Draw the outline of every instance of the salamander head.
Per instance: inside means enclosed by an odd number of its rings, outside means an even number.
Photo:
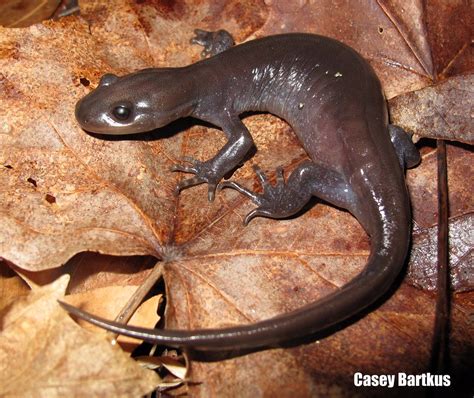
[[[162,127],[181,117],[189,115],[193,107],[188,99],[193,97],[189,93],[191,88],[186,86],[186,81],[177,76],[177,69],[149,69],[121,77],[111,74],[107,74],[103,76],[97,88],[76,103],[75,115],[78,122],[83,129],[90,132],[115,135],[140,133]]]

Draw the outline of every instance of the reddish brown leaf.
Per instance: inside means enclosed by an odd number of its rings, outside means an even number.
[[[25,31],[7,30],[2,33],[4,48],[17,49],[18,59],[7,57],[0,60],[4,74],[0,84],[7,96],[3,105],[4,134],[0,135],[1,182],[3,186],[16,188],[2,191],[2,208],[0,216],[9,240],[0,240],[1,253],[8,260],[26,269],[39,270],[60,265],[77,252],[87,250],[107,252],[111,254],[144,253],[160,254],[161,241],[165,238],[166,225],[171,224],[174,201],[172,194],[173,184],[164,183],[166,178],[173,179],[168,169],[171,155],[167,153],[165,140],[153,149],[147,142],[136,142],[134,150],[128,142],[99,141],[80,130],[75,123],[73,115],[74,103],[87,90],[78,80],[86,76],[91,79],[90,68],[107,69],[101,57],[89,52],[97,45],[89,35],[86,23],[71,19],[67,24],[54,23],[44,26],[34,26]],[[148,66],[133,56],[133,46],[122,46],[122,51],[129,49],[128,57],[136,59],[135,67]],[[71,46],[63,46],[66,36],[72,41]],[[37,41],[33,47],[31,39]],[[119,59],[126,59],[122,53]]]
[[[0,25],[5,27],[16,28],[29,26],[35,23],[38,23],[50,17],[54,13],[61,1],[62,0],[46,0],[36,1],[14,0],[3,0],[0,5]]]
[[[450,259],[451,289],[458,291],[467,291],[474,290],[474,215],[472,213],[450,220],[449,229]],[[427,290],[432,290],[436,289],[437,274],[437,225],[429,228],[415,228],[413,232],[413,244],[410,261],[410,266],[406,281]]]
[[[228,28],[238,40],[287,31],[306,31],[334,36],[359,50],[381,75],[388,98],[431,85],[436,80],[466,68],[461,33],[448,43],[458,48],[457,52],[441,51],[441,44],[432,42],[438,19],[426,14],[421,2],[291,2],[275,0],[266,3],[214,2],[117,2],[93,1],[83,3],[83,18],[70,18],[20,31],[1,31],[0,68],[2,72],[0,104],[0,158],[1,208],[0,255],[30,272],[59,266],[74,254],[86,250],[112,254],[152,254],[166,262],[167,305],[167,327],[216,327],[260,320],[298,307],[323,296],[347,282],[363,268],[369,251],[369,240],[355,219],[347,213],[319,204],[297,219],[278,221],[257,219],[244,229],[241,219],[254,206],[234,192],[221,192],[214,203],[207,203],[205,186],[188,189],[177,198],[171,193],[182,175],[169,172],[169,166],[184,155],[208,159],[224,144],[223,134],[214,129],[182,122],[135,140],[100,139],[81,132],[72,116],[75,102],[95,86],[100,75],[106,72],[121,74],[149,66],[181,66],[196,60],[201,49],[188,45],[194,28]],[[359,371],[369,373],[423,372],[429,360],[434,304],[433,295],[403,284],[393,298],[362,320],[320,342],[296,348],[257,353],[216,364],[193,363],[190,390],[193,396],[257,395],[306,396],[353,393],[352,372]],[[271,174],[278,165],[293,167],[306,156],[287,124],[270,115],[257,115],[244,119],[257,143],[258,153],[232,177],[248,187],[258,188],[251,165],[256,163]],[[420,168],[411,171],[409,181],[414,200],[415,222],[424,227],[432,228],[436,193],[432,186],[435,176],[429,149]],[[460,215],[472,212],[472,204],[463,183],[468,173],[462,170],[470,160],[468,153],[455,157],[451,207]],[[460,366],[468,360],[462,347],[469,335],[465,333],[469,303],[459,299],[455,312],[456,348],[452,361]],[[450,126],[469,126],[469,112],[463,117],[450,122]],[[410,104],[415,108],[428,97],[424,94]],[[435,46],[442,59],[433,59],[430,49]],[[459,77],[437,87],[455,85]],[[416,125],[411,128],[425,136],[424,129]],[[452,136],[464,140],[465,133],[454,132]],[[78,283],[77,292],[86,288]],[[451,72],[437,75],[440,69]]]
[[[427,86],[433,74],[430,47],[426,33],[426,27],[424,23],[423,4],[420,0],[416,1],[342,2],[335,3],[330,0],[314,2],[290,2],[283,0],[273,0],[269,7],[270,13],[265,25],[257,34],[265,35],[290,31],[306,31],[321,34],[339,39],[358,50],[372,65],[383,82],[385,92],[388,98]]]
[[[421,227],[430,227],[436,224],[437,220],[437,193],[436,170],[437,166],[436,155],[436,151],[430,147],[423,151],[423,159],[421,163],[418,167],[407,172],[407,180],[411,196],[415,224]],[[447,145],[448,174],[449,197],[450,207],[450,216],[457,217],[470,213],[474,207],[474,198],[470,184],[466,184],[474,172],[473,153],[469,148],[457,145]]]
[[[472,221],[472,210],[474,206],[474,199],[470,185],[465,183],[473,173],[473,153],[462,146],[447,145],[449,199],[450,205],[450,258],[452,289],[462,291],[474,289],[473,277],[474,273],[472,255],[474,244]],[[408,273],[407,282],[428,290],[433,290],[436,286],[437,260],[437,240],[436,236],[437,208],[437,183],[435,178],[437,165],[435,151],[430,150],[424,154],[422,163],[418,168],[409,171],[407,177],[412,198],[414,222],[413,243]]]

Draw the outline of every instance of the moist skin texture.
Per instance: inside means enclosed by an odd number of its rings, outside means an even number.
[[[197,31],[195,42],[205,45],[207,52],[219,54],[186,67],[149,69],[121,77],[105,74],[98,88],[79,101],[76,107],[76,119],[85,130],[105,134],[124,134],[139,133],[163,126],[181,117],[190,116],[209,122],[221,128],[228,141],[215,157],[203,162],[191,159],[185,164],[175,165],[173,170],[195,174],[178,185],[177,191],[207,182],[209,200],[213,200],[217,187],[235,189],[252,199],[257,206],[246,218],[246,224],[254,217],[286,218],[298,212],[314,196],[351,212],[370,236],[371,250],[366,267],[358,276],[341,288],[318,301],[291,312],[257,323],[222,329],[172,330],[142,329],[101,319],[63,303],[68,311],[109,330],[155,343],[206,350],[247,349],[270,347],[321,331],[358,313],[386,292],[402,269],[409,245],[411,217],[409,199],[404,178],[404,168],[414,166],[419,160],[419,154],[408,136],[402,129],[388,124],[386,104],[379,81],[370,65],[353,49],[333,39],[309,34],[289,34],[267,37],[229,48],[230,40],[220,40],[220,34]],[[277,185],[271,187],[262,171],[256,170],[264,189],[263,194],[257,194],[232,181],[221,183],[223,176],[240,164],[253,144],[251,135],[238,116],[245,111],[266,111],[281,117],[291,125],[310,159],[299,165],[285,181],[282,172],[278,172]]]

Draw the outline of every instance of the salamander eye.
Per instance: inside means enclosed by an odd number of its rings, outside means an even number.
[[[115,107],[112,112],[114,116],[117,120],[123,121],[128,119],[131,113],[131,110],[127,107],[122,105],[118,105],[120,106]]]

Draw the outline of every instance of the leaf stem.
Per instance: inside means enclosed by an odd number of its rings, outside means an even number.
[[[157,281],[161,279],[163,275],[163,261],[157,261],[154,267],[151,272],[145,280],[137,289],[120,312],[115,319],[116,322],[127,323],[136,311],[148,293],[153,287]],[[108,333],[108,334],[112,341],[117,339],[118,335],[114,333]]]

